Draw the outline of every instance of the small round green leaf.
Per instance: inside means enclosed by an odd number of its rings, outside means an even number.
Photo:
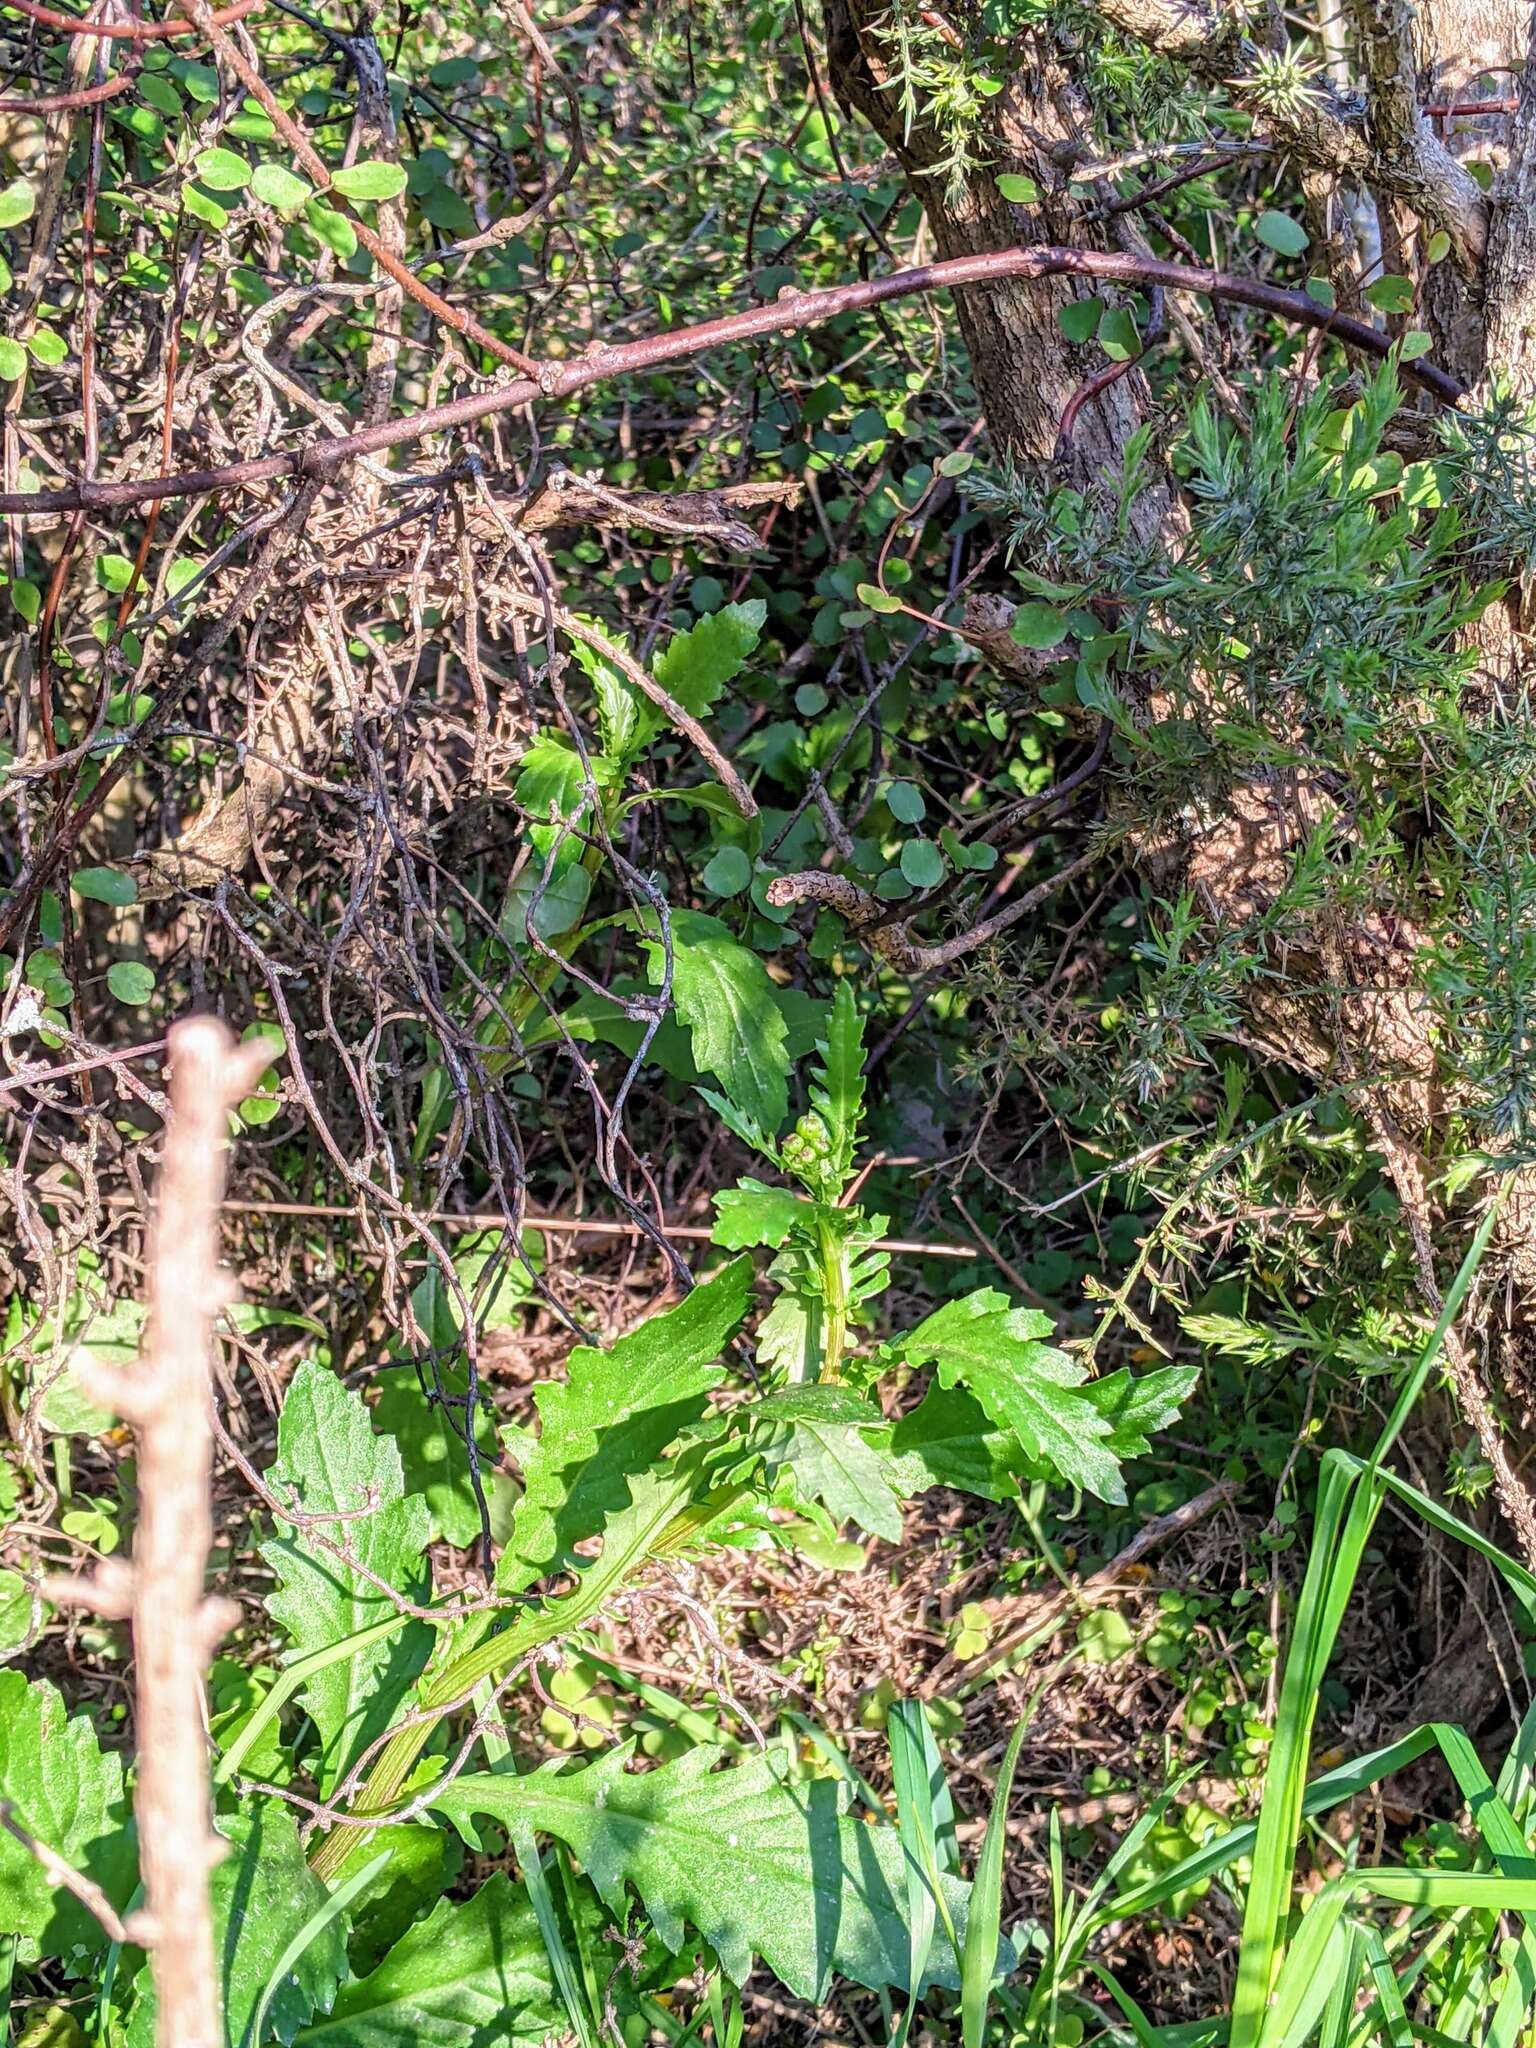
[[[856,584],[857,600],[870,611],[882,614],[891,614],[900,610],[900,600],[875,585],[863,582]]]
[[[331,181],[333,189],[348,199],[356,201],[382,201],[392,199],[405,190],[407,179],[405,172],[400,165],[377,160],[368,160],[334,172]]]
[[[333,209],[317,203],[310,203],[306,208],[305,217],[318,239],[346,262],[355,254],[358,246],[355,228],[347,218]]]
[[[886,803],[892,814],[898,821],[907,824],[917,824],[924,818],[926,811],[926,801],[921,790],[909,782],[898,781],[890,784],[885,793]]]
[[[234,152],[218,146],[214,146],[200,152],[195,162],[196,176],[213,192],[235,192],[243,190],[251,181],[252,167],[246,159]]]
[[[257,167],[251,179],[250,190],[254,199],[286,215],[295,214],[314,196],[312,186],[279,163],[266,162]]]
[[[1057,318],[1061,331],[1069,341],[1083,345],[1096,335],[1105,308],[1102,299],[1095,297],[1076,301],[1060,309]]]
[[[752,866],[747,854],[737,846],[722,846],[716,850],[704,868],[702,878],[705,886],[713,895],[724,898],[736,896],[749,886],[752,876]]]
[[[0,190],[0,231],[19,225],[29,219],[33,213],[35,201],[32,187],[24,179],[17,179]]]
[[[1389,275],[1376,280],[1365,288],[1363,296],[1376,308],[1390,314],[1408,313],[1414,304],[1414,286],[1408,278],[1400,275]]]
[[[819,683],[805,683],[796,690],[794,700],[796,708],[803,716],[814,716],[825,710],[829,700],[827,691]]]
[[[1141,353],[1140,333],[1133,313],[1126,307],[1116,307],[1106,311],[1099,324],[1098,339],[1107,354],[1115,361],[1129,361]]]
[[[872,407],[860,411],[851,422],[850,433],[855,443],[866,445],[882,439],[888,432],[887,423],[882,412]]]
[[[1289,256],[1299,256],[1308,248],[1310,239],[1305,229],[1287,214],[1271,209],[1260,214],[1254,230],[1260,240],[1278,253]]]
[[[1010,637],[1020,646],[1040,650],[1049,649],[1059,644],[1067,634],[1066,614],[1057,607],[1032,601],[1018,607],[1010,628]]]
[[[137,83],[138,96],[150,107],[166,117],[178,118],[184,109],[181,96],[172,80],[161,73],[144,71],[140,73]]]
[[[138,961],[122,960],[112,962],[108,969],[107,981],[110,992],[117,1001],[138,1008],[148,1002],[155,989],[155,975],[148,966]]]
[[[26,350],[11,337],[0,336],[0,380],[13,381],[19,380],[24,374],[27,366]]]
[[[1017,174],[1003,174],[996,179],[997,187],[1004,198],[1015,204],[1033,205],[1040,199],[1039,186],[1029,177]]]
[[[192,181],[182,187],[181,202],[186,211],[220,231],[228,225],[231,216],[228,208],[222,205],[212,192]]]
[[[119,908],[130,906],[137,901],[137,886],[132,876],[117,870],[105,867],[88,867],[78,871],[71,877],[71,888],[81,897]]]
[[[10,582],[9,591],[11,601],[16,610],[29,625],[35,623],[40,614],[41,604],[41,593],[38,585],[26,579],[17,579]]]
[[[914,888],[925,889],[935,887],[945,878],[946,866],[941,850],[935,842],[925,839],[916,839],[908,842],[901,850],[900,866],[903,876]]]
[[[245,1125],[252,1128],[266,1125],[275,1119],[283,1106],[277,1093],[257,1093],[243,1099],[238,1105],[236,1114]]]
[[[47,366],[54,366],[64,361],[68,353],[67,343],[56,331],[48,327],[38,327],[29,338],[27,346],[35,360]]]

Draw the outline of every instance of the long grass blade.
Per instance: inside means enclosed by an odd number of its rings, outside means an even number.
[[[974,1880],[962,1957],[962,2035],[964,2048],[982,2048],[995,1973],[1001,1922],[1003,1868],[1008,1804],[1019,1753],[1031,1717],[1027,1712],[1015,1729],[1003,1759]]]
[[[909,1953],[907,2003],[891,2039],[891,2048],[905,2048],[922,1993],[923,1980],[933,1943],[938,1911],[942,1905],[952,1946],[958,1947],[942,1891],[934,1809],[934,1784],[943,1782],[942,1765],[922,1702],[904,1699],[891,1707],[887,1727],[899,1829],[907,1857],[906,1872]]]

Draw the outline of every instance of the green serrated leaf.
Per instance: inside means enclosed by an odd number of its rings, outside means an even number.
[[[565,2024],[543,1940],[528,1896],[503,1873],[497,1873],[467,1901],[441,1898],[428,1917],[410,1928],[375,1968],[339,1991],[329,2017],[301,2029],[294,2048],[424,2048],[428,2044],[495,2042],[498,2048],[536,2048],[562,2034]]]
[[[0,1569],[0,1654],[13,1652],[25,1643],[32,1630],[34,1615],[37,1607],[32,1590],[20,1574],[8,1569]],[[40,1611],[45,1617],[51,1610],[42,1605]]]
[[[265,1604],[300,1653],[322,1649],[397,1612],[382,1590],[314,1540],[344,1532],[346,1545],[359,1562],[407,1598],[422,1603],[430,1592],[430,1572],[424,1554],[431,1526],[427,1502],[406,1495],[400,1456],[392,1439],[376,1435],[362,1398],[312,1359],[302,1362],[287,1392],[279,1425],[277,1461],[267,1476],[279,1496],[307,1514],[355,1513],[372,1497],[378,1502],[373,1513],[312,1530],[284,1525],[260,1549],[280,1582]],[[327,1790],[342,1777],[359,1750],[381,1732],[431,1652],[433,1630],[413,1620],[390,1638],[313,1674],[300,1695],[321,1737],[320,1781]]]
[[[741,1412],[746,1419],[785,1422],[839,1423],[869,1432],[882,1432],[887,1426],[884,1417],[868,1398],[842,1385],[817,1383],[779,1388],[763,1396]]]
[[[766,1184],[752,1177],[744,1177],[732,1188],[719,1191],[712,1197],[718,1216],[711,1234],[713,1242],[730,1251],[761,1245],[777,1250],[797,1222],[815,1216],[815,1206],[793,1189]]]
[[[781,1753],[771,1750],[716,1771],[719,1753],[700,1747],[676,1763],[638,1776],[623,1769],[631,1745],[623,1745],[586,1770],[564,1773],[549,1769],[521,1777],[509,1769],[458,1779],[433,1802],[474,1843],[476,1813],[525,1824],[565,1842],[615,1914],[622,1916],[627,1886],[635,1888],[668,1949],[681,1951],[690,1924],[713,1946],[728,1977],[743,1982],[757,1953],[797,1996],[819,1999],[833,1971],[867,1987],[906,1986],[910,1961],[906,1919],[908,1859],[892,1826],[866,1824],[848,1813],[849,1790],[841,1780],[783,1781]],[[956,1986],[957,1962],[942,1933],[935,1942],[924,1981]],[[956,1879],[942,1880],[953,1921],[963,1940],[970,1889]],[[1011,1947],[999,1944],[999,1967],[1013,1967]]]
[[[9,1802],[19,1823],[73,1867],[97,1882],[119,1911],[124,1910],[137,1881],[135,1840],[124,1790],[122,1759],[101,1749],[92,1722],[84,1715],[68,1717],[60,1694],[47,1679],[28,1680],[19,1670],[0,1669],[0,1797]],[[53,1883],[33,1856],[8,1834],[0,1831],[0,1933],[37,1938],[45,1955],[67,1957],[76,1952],[94,1953],[106,1947],[107,1937],[97,1920],[68,1893]]]
[[[705,715],[757,648],[767,611],[763,599],[728,605],[703,618],[692,627],[675,635],[653,660],[652,675],[678,704],[698,718]],[[637,710],[638,731],[646,739],[664,726],[664,716],[647,698]]]
[[[1014,1431],[994,1425],[978,1402],[962,1388],[947,1388],[934,1382],[916,1408],[896,1422],[889,1438],[888,1461],[894,1486],[909,1497],[939,1484],[988,1500],[1000,1501],[1017,1497],[1021,1449]]]
[[[866,1433],[868,1425],[839,1420],[803,1420],[792,1424],[787,1456],[800,1491],[811,1500],[819,1501],[839,1526],[852,1522],[871,1535],[899,1543],[903,1529],[902,1503],[893,1486],[890,1469]],[[880,1420],[871,1412],[870,1424]]]
[[[463,1366],[438,1369],[444,1394],[457,1404],[451,1421],[440,1402],[428,1400],[409,1364],[391,1369],[372,1413],[377,1428],[394,1439],[399,1451],[408,1494],[421,1497],[428,1509],[434,1534],[462,1549],[476,1543],[482,1531],[468,1468],[466,1445],[460,1432],[468,1373]],[[476,1415],[476,1441],[481,1455],[481,1476],[494,1537],[505,1538],[513,1491],[510,1481],[495,1471],[499,1449],[492,1418],[482,1410]]]
[[[787,1024],[775,999],[774,985],[760,959],[738,941],[721,921],[695,911],[674,911],[670,920],[673,960],[673,998],[679,1021],[688,1029],[697,1066],[717,1077],[732,1100],[769,1134],[784,1120],[788,1098]],[[661,984],[664,954],[659,941],[645,941],[653,987]]]
[[[810,1088],[811,1104],[826,1125],[830,1148],[830,1172],[841,1184],[852,1172],[860,1132],[865,1090],[863,1071],[863,1028],[851,980],[839,980],[828,1014],[826,1036],[817,1044],[823,1060],[812,1076]]]
[[[266,1799],[216,1821],[216,1830],[232,1844],[231,1853],[215,1866],[210,1880],[216,1953],[221,1960],[225,2032],[231,2048],[242,2048],[272,1973],[295,1938],[326,1905],[326,1886],[309,1870],[290,1808]],[[333,1919],[318,1931],[283,1977],[269,2003],[261,2038],[290,2048],[303,2024],[317,2011],[326,2012],[347,1966],[341,1921]],[[152,2048],[155,2036],[155,1994],[147,1964],[134,1977],[123,2048]]]
[[[502,927],[516,942],[525,943],[530,910],[535,931],[546,941],[574,928],[584,912],[591,888],[591,876],[582,864],[585,847],[579,831],[589,809],[585,775],[579,755],[559,737],[545,733],[524,755],[515,792],[517,804],[536,822],[529,825],[530,858],[510,883],[502,912]]]
[[[1110,1444],[1114,1426],[1079,1389],[1086,1376],[1084,1368],[1062,1352],[1037,1340],[1051,1331],[1050,1319],[1035,1311],[1013,1309],[1004,1295],[984,1289],[945,1305],[896,1342],[892,1349],[915,1365],[933,1362],[943,1387],[964,1383],[993,1420],[1012,1430],[1027,1453],[1061,1477],[1110,1502],[1124,1503],[1125,1492],[1117,1458]]]
[[[753,1269],[746,1257],[732,1261],[673,1308],[647,1320],[605,1352],[581,1345],[569,1357],[566,1380],[541,1386],[534,1397],[541,1425],[537,1439],[520,1450],[525,1489],[514,1516],[512,1535],[497,1574],[498,1585],[517,1577],[525,1584],[568,1559],[576,1543],[601,1531],[607,1518],[624,1508],[630,1479],[647,1468],[687,1424],[703,1413],[705,1393],[721,1379],[720,1354],[747,1316]]]
[[[1200,1376],[1198,1366],[1172,1366],[1133,1377],[1127,1367],[1084,1385],[1083,1394],[1113,1428],[1106,1447],[1119,1459],[1142,1455],[1150,1449],[1149,1438],[1172,1424]]]

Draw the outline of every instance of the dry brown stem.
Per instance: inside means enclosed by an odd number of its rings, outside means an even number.
[[[87,1365],[82,1375],[93,1396],[120,1410],[136,1428],[140,1506],[126,1604],[132,1620],[137,1680],[138,1764],[135,1803],[146,1904],[138,1938],[147,1941],[156,1995],[157,2048],[223,2048],[224,2037],[207,1875],[224,1850],[212,1827],[203,1691],[204,1677],[216,1640],[234,1617],[228,1602],[204,1598],[204,1578],[213,1535],[210,1488],[212,1459],[211,1387],[212,1327],[226,1292],[218,1261],[218,1214],[224,1187],[229,1109],[255,1084],[268,1052],[260,1047],[237,1047],[225,1025],[206,1017],[182,1021],[168,1036],[172,1060],[171,1102],[150,1268],[150,1311],[140,1363],[129,1374]],[[122,1611],[122,1588],[110,1583],[81,1587],[106,1611]]]

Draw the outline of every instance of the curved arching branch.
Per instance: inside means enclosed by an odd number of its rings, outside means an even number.
[[[808,291],[788,287],[770,303],[612,347],[596,345],[571,362],[541,364],[537,377],[524,377],[345,436],[320,437],[298,452],[152,478],[101,483],[85,481],[45,492],[0,494],[0,512],[10,516],[108,510],[176,497],[195,497],[287,477],[327,477],[345,463],[547,399],[563,399],[594,385],[772,334],[809,328],[901,298],[1011,279],[1031,281],[1060,276],[1201,295],[1238,303],[1328,335],[1362,354],[1385,360],[1394,344],[1379,330],[1324,306],[1304,293],[1206,267],[1181,264],[1136,254],[1045,245],[986,253],[917,266],[879,278]],[[1402,375],[1444,404],[1456,405],[1467,393],[1458,379],[1424,359],[1401,363]]]

